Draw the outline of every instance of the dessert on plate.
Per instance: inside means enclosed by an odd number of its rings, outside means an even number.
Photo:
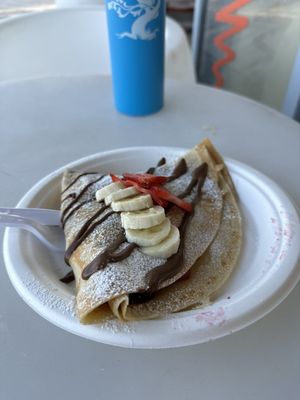
[[[160,159],[155,167],[151,167],[143,173],[125,172],[121,175],[69,171],[65,172],[62,180],[61,217],[66,239],[65,261],[72,267],[76,283],[76,298],[78,315],[82,324],[97,321],[111,313],[121,320],[137,320],[161,317],[167,314],[208,304],[213,293],[222,286],[230,275],[237,261],[241,246],[242,236],[241,219],[236,191],[228,170],[222,158],[210,141],[206,139],[177,160]]]

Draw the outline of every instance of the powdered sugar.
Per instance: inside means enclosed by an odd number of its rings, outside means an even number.
[[[112,318],[104,320],[99,323],[99,329],[102,329],[111,333],[112,334],[117,334],[121,333],[132,334],[136,333],[136,330],[137,322],[122,322],[113,317]]]
[[[49,283],[45,284],[35,278],[31,273],[27,273],[26,279],[23,282],[24,286],[30,291],[31,295],[39,301],[46,308],[50,310],[57,311],[58,313],[70,318],[76,318],[76,303],[75,296],[65,296],[58,288],[53,286]],[[127,323],[121,322],[113,317],[109,317],[97,323],[97,329],[106,331],[112,334],[126,333],[127,334],[134,334],[137,322],[129,322]]]
[[[58,288],[53,286],[49,283],[44,283],[33,276],[29,272],[23,282],[26,287],[31,293],[42,305],[48,309],[56,311],[66,316],[72,317],[76,317],[75,304],[75,296],[67,296],[60,292]]]

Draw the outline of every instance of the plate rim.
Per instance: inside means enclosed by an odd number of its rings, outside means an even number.
[[[29,291],[19,277],[11,259],[9,246],[10,238],[10,231],[8,227],[4,232],[3,248],[4,263],[12,285],[20,296],[35,312],[53,324],[78,336],[95,341],[121,347],[151,349],[156,348],[171,348],[180,347],[202,343],[222,337],[242,329],[262,318],[274,309],[284,300],[297,284],[300,278],[299,252],[295,263],[288,275],[284,274],[285,278],[270,295],[266,297],[262,303],[253,307],[249,307],[240,315],[231,316],[229,325],[221,319],[219,323],[208,326],[203,329],[196,325],[186,333],[180,330],[171,331],[175,339],[167,343],[161,334],[156,336],[150,335],[142,340],[133,340],[129,337],[137,333],[120,332],[116,335],[108,334],[103,340],[103,335],[98,337],[82,332],[84,325],[80,324],[76,317],[64,323],[68,317],[54,310],[50,310],[50,316],[43,312],[44,307],[38,306],[38,299],[28,297],[24,292]],[[34,197],[36,193],[60,175],[67,168],[73,168],[80,165],[122,154],[135,153],[145,149],[152,152],[156,150],[160,152],[166,151],[169,155],[172,151],[177,155],[182,154],[187,148],[163,146],[136,146],[132,147],[125,147],[96,153],[75,160],[53,171],[34,184],[22,197],[16,207],[20,207]],[[254,168],[234,159],[224,157],[229,169],[241,168],[249,174],[253,174],[265,183],[267,183],[289,202],[289,206],[295,211],[299,221],[299,213],[295,205],[288,195],[273,180]],[[195,333],[205,332],[204,330],[210,334],[195,337]],[[169,320],[177,320],[179,314],[172,316]],[[138,322],[138,324],[149,324],[151,320]],[[205,308],[206,312],[213,309],[213,305]],[[185,312],[181,312],[180,316],[186,319]],[[154,320],[159,323],[168,319]],[[299,226],[296,234],[300,237]],[[61,318],[55,317],[55,314],[59,314]],[[114,336],[110,341],[109,336]],[[181,339],[176,339],[178,335]],[[201,314],[201,308],[198,313]]]

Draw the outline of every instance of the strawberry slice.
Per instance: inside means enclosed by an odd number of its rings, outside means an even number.
[[[117,175],[110,174],[111,177],[113,182],[121,182],[126,187],[134,186],[139,192],[146,194],[150,194],[153,200],[159,205],[165,208],[168,204],[168,202],[164,200],[159,198],[156,194],[157,193],[152,193],[151,189],[149,189],[139,186],[139,184],[138,183],[128,179],[122,179],[116,176]]]
[[[169,203],[168,201],[163,199],[158,196],[157,195],[155,191],[155,189],[153,192],[152,188],[148,191],[151,193],[149,193],[154,201],[159,205],[164,208],[166,208],[167,207]]]
[[[152,191],[152,188],[147,189],[142,187],[137,184],[136,184],[134,185],[133,185],[138,191],[145,194],[149,194],[152,198],[153,201],[159,205],[164,208],[166,208],[168,204],[168,201],[161,199],[156,193]]]
[[[150,190],[161,199],[165,200],[172,203],[176,205],[185,211],[189,212],[190,213],[193,209],[192,204],[189,203],[177,197],[169,192],[165,189],[161,187],[157,186],[153,186]]]
[[[122,182],[122,179],[113,174],[110,174],[110,176],[113,182]]]
[[[161,206],[165,208],[168,206],[169,202],[176,205],[185,211],[191,213],[193,208],[191,204],[177,197],[165,189],[161,186],[153,183],[153,179],[149,179],[149,177],[153,178],[157,178],[161,182],[166,182],[167,177],[159,176],[153,176],[149,174],[124,174],[124,178],[120,178],[113,174],[110,174],[113,182],[120,182],[126,187],[134,186],[139,192],[146,194],[150,194],[154,202]]]
[[[111,177],[113,182],[115,182],[122,183],[125,187],[136,186],[137,186],[137,183],[132,181],[126,180],[124,178],[120,178],[113,174],[110,174]]]
[[[167,182],[168,178],[169,177],[163,176],[157,176],[150,174],[144,173],[146,174],[138,174],[124,173],[123,175],[126,180],[130,180],[135,182],[141,186],[144,187],[148,188],[154,185],[161,185]]]

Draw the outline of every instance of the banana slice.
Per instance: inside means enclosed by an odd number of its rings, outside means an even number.
[[[143,247],[148,246],[154,246],[162,241],[169,235],[171,228],[171,224],[169,218],[165,218],[165,219],[161,224],[145,229],[126,229],[125,231],[126,237],[128,242],[132,242],[138,244],[136,245]]]
[[[128,229],[144,229],[152,227],[160,224],[164,221],[165,217],[165,211],[163,207],[159,206],[154,206],[146,210],[133,212],[125,212],[121,213],[121,220],[123,228]]]
[[[108,205],[115,201],[116,201],[137,195],[139,192],[133,187],[127,187],[129,188],[122,189],[112,193],[106,197],[105,198],[105,204]]]
[[[145,254],[151,256],[164,258],[168,258],[172,255],[176,253],[177,253],[179,247],[180,239],[180,234],[178,228],[173,225],[172,224],[170,232],[166,239],[154,246],[145,247],[141,247],[140,250]]]
[[[103,200],[104,198],[108,196],[114,192],[119,191],[119,190],[124,188],[124,185],[118,182],[114,182],[96,191],[96,200],[99,202]]]
[[[118,212],[119,211],[133,211],[142,210],[147,208],[152,207],[153,204],[151,196],[148,194],[144,195],[142,195],[131,197],[130,198],[114,202],[111,203],[111,207],[114,211]]]

